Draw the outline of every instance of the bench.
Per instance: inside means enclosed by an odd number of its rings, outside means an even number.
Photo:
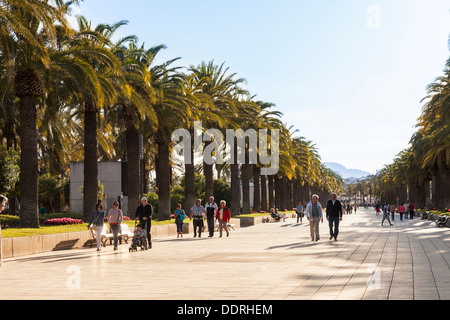
[[[441,227],[445,227],[447,222],[448,218],[447,216],[442,216],[438,218],[439,219],[435,221],[436,225],[436,227],[443,228]]]
[[[121,224],[121,229],[119,233],[119,243],[121,244],[123,239],[127,245],[128,244],[128,240],[133,237],[134,234],[133,234],[127,224]],[[101,242],[103,247],[106,247],[106,244],[109,239],[111,245],[113,240],[113,235],[109,228],[107,224],[104,224],[101,233]],[[91,233],[94,240],[96,240],[97,236],[97,230],[95,227],[91,229]],[[94,244],[91,244],[91,248],[92,246]]]

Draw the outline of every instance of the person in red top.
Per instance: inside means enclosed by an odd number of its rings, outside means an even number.
[[[221,201],[220,202],[220,207],[216,209],[215,214],[216,221],[218,221],[219,225],[220,237],[222,237],[222,231],[224,228],[227,234],[227,238],[229,235],[229,231],[227,225],[231,218],[231,214],[229,210],[226,206],[226,202],[223,200]]]
[[[410,219],[413,219],[415,206],[414,206],[412,202],[409,206]]]
[[[400,220],[403,220],[403,216],[405,212],[405,208],[403,203],[398,207],[398,211],[400,214]]]

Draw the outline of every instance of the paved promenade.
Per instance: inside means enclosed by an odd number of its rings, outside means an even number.
[[[118,252],[113,252],[112,247],[103,248],[100,253],[96,253],[94,248],[47,253],[4,260],[0,272],[0,299],[167,299],[172,300],[219,299],[223,300],[340,299],[350,300],[357,299],[416,299],[445,300],[450,299],[450,229],[438,229],[430,221],[422,221],[417,218],[400,222],[397,216],[393,226],[381,226],[381,216],[376,216],[374,210],[359,209],[358,214],[345,215],[340,230],[339,242],[329,241],[327,220],[321,226],[321,241],[310,242],[308,221],[298,224],[295,219],[289,219],[285,222],[258,225],[233,231],[229,237],[208,239],[205,232],[202,239],[194,239],[188,234],[182,240],[173,237],[154,240],[152,251],[128,253],[128,245],[121,245]]]

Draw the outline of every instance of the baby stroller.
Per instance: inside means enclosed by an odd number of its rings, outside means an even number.
[[[147,221],[145,225],[146,226],[139,225],[137,226],[135,220],[135,226],[134,231],[135,229],[135,236],[136,234],[136,228],[140,226],[142,228],[139,232],[139,236],[140,237],[135,240],[133,236],[132,243],[132,244],[129,249],[129,252],[137,252],[139,247],[141,251],[149,250],[148,249],[147,232],[146,233],[147,227]]]

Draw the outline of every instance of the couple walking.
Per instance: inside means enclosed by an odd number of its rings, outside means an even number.
[[[308,203],[306,207],[305,214],[310,224],[310,229],[311,241],[316,241],[320,240],[319,229],[319,222],[323,223],[323,210],[321,205],[318,200],[319,200],[319,195],[313,195],[311,202]],[[326,212],[326,218],[329,223],[330,236],[330,240],[334,239],[336,242],[339,232],[339,224],[342,219],[342,206],[341,202],[337,198],[336,193],[332,193],[331,198],[327,203]]]
[[[121,225],[123,218],[123,212],[119,208],[119,204],[116,200],[113,204],[113,208],[109,210],[108,216],[106,217],[108,222],[110,226],[110,229],[113,235],[114,245],[114,251],[118,250],[118,242]],[[101,203],[96,204],[96,211],[93,212],[91,219],[88,225],[88,229],[94,229],[96,234],[97,247],[97,251],[101,251],[101,246],[102,232],[106,213],[105,212]]]
[[[231,214],[229,210],[226,206],[226,202],[224,200],[220,201],[219,207],[214,201],[214,197],[211,196],[208,203],[207,203],[204,208],[201,204],[201,199],[197,200],[195,205],[191,209],[191,219],[193,219],[194,229],[194,239],[197,235],[197,228],[198,232],[199,238],[201,238],[201,233],[203,226],[203,222],[206,214],[206,218],[208,226],[209,236],[211,239],[214,235],[214,229],[215,221],[218,221],[219,225],[220,237],[222,237],[222,230],[225,230],[228,238],[229,234],[227,225],[231,218]]]

